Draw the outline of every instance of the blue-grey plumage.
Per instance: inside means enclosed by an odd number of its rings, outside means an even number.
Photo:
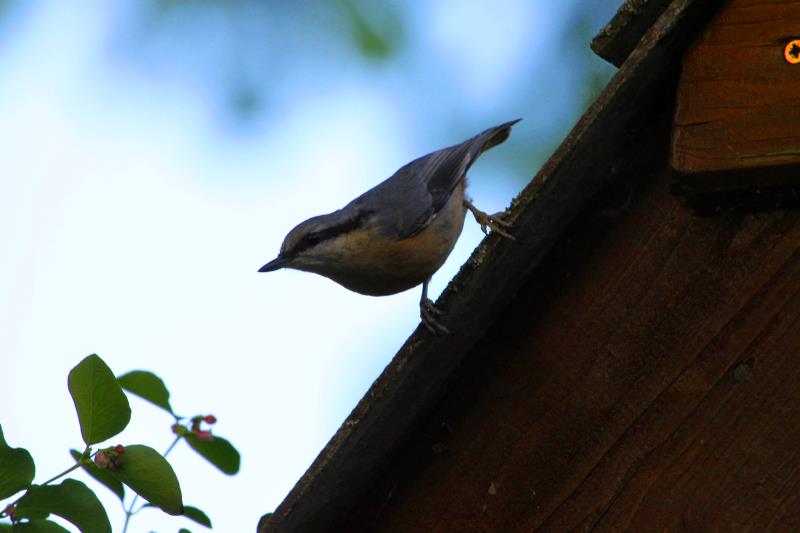
[[[491,128],[459,144],[433,152],[408,163],[387,179],[336,211],[308,219],[291,230],[285,238],[277,258],[263,266],[259,271],[267,272],[283,268],[291,268],[323,275],[356,292],[376,296],[394,294],[422,284],[421,314],[427,328],[446,330],[431,316],[436,312],[427,296],[427,284],[434,272],[439,269],[451,252],[462,230],[466,211],[471,210],[486,232],[486,226],[510,238],[503,228],[507,226],[500,218],[490,216],[476,209],[465,197],[466,173],[481,153],[505,141],[517,119]]]

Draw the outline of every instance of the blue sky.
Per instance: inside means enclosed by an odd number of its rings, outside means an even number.
[[[285,233],[304,218],[337,209],[417,156],[454,143],[502,121],[523,116],[510,141],[486,154],[471,172],[469,194],[487,212],[503,210],[579,114],[587,64],[607,77],[612,71],[585,53],[586,41],[564,48],[565,37],[577,32],[574,14],[591,2],[467,1],[392,3],[404,18],[404,45],[383,63],[360,57],[329,10],[276,7],[266,23],[253,22],[262,9],[252,3],[231,21],[218,11],[176,12],[153,23],[135,2],[14,2],[0,27],[0,147],[0,248],[0,352],[3,364],[0,419],[7,441],[33,452],[39,482],[69,465],[68,448],[81,446],[77,420],[66,387],[67,371],[89,353],[99,353],[118,375],[136,368],[154,371],[168,383],[176,410],[184,414],[214,413],[219,420],[214,431],[232,441],[242,453],[242,470],[236,477],[225,477],[181,445],[169,458],[182,482],[185,502],[205,509],[219,531],[252,531],[260,515],[275,508],[417,324],[419,289],[376,299],[351,293],[323,278],[290,270],[258,275],[257,269],[276,254]],[[132,423],[113,443],[144,443],[164,450],[171,440],[169,416],[136,399]],[[432,296],[438,295],[483,236],[470,217],[458,245],[431,285]],[[136,517],[130,531],[171,531],[190,524],[148,510]],[[115,531],[123,521],[118,501],[90,481],[107,506]],[[614,1],[593,8],[588,36],[612,15]],[[244,93],[256,110],[238,114]]]

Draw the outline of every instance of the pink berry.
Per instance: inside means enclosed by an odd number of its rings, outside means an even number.
[[[115,451],[118,453],[116,454],[120,454],[124,453],[125,449],[125,448],[123,445],[119,444],[117,446],[116,444]]]
[[[215,424],[217,420],[215,416],[213,415],[207,415],[203,418],[206,423],[211,425]]]
[[[195,435],[198,440],[207,441],[211,441],[213,440],[213,436],[211,431],[205,430],[198,430],[194,431]]]

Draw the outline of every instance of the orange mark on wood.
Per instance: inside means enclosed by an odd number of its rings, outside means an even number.
[[[800,63],[800,39],[794,39],[787,44],[784,50],[784,57],[786,61],[792,64]]]

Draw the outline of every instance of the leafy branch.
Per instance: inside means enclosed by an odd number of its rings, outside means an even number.
[[[10,503],[0,506],[0,519],[6,518],[10,521],[0,521],[0,533],[58,533],[68,531],[48,518],[51,514],[61,517],[87,533],[111,533],[111,526],[105,509],[93,491],[82,482],[68,478],[57,484],[52,484],[80,467],[119,498],[125,513],[124,533],[134,515],[146,507],[155,507],[170,515],[181,515],[210,529],[211,521],[205,513],[196,507],[184,505],[178,479],[166,457],[182,439],[196,452],[223,472],[231,476],[239,471],[240,454],[227,440],[213,435],[210,426],[216,423],[214,415],[198,415],[188,419],[175,414],[169,402],[169,392],[162,380],[151,372],[135,370],[117,378],[101,358],[93,354],[84,359],[69,372],[68,387],[75,406],[85,447],[83,451],[70,450],[75,463],[41,484],[33,484],[35,464],[29,452],[22,448],[13,448],[7,444],[0,425],[0,501],[22,494]],[[143,444],[115,445],[93,451],[92,447],[119,434],[130,423],[131,409],[125,391],[138,396],[170,413],[176,422],[170,427],[176,438],[163,455]],[[125,505],[126,485],[134,494],[129,505]],[[148,502],[136,508],[139,497]]]

